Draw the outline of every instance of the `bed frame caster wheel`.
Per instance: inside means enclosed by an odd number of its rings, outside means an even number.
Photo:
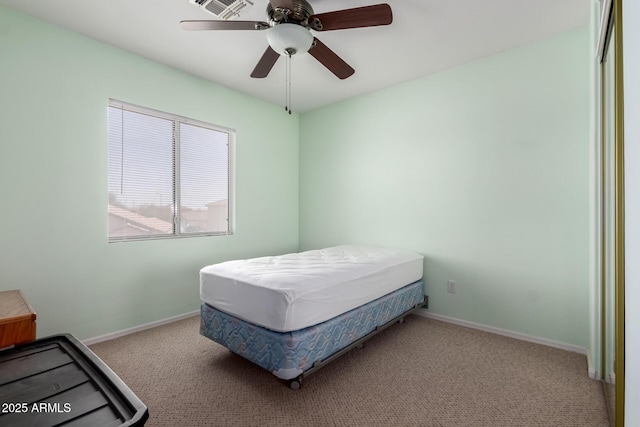
[[[302,376],[299,376],[295,378],[290,380],[289,379],[288,385],[290,389],[297,390],[301,388],[302,386]]]

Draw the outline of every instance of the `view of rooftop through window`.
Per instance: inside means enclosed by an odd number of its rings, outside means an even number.
[[[109,197],[109,239],[114,240],[146,237],[203,234],[225,234],[230,233],[229,212],[230,143],[233,136],[231,131],[180,117],[119,103],[112,102],[109,107],[109,167],[108,185]]]

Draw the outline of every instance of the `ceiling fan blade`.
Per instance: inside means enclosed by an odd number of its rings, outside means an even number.
[[[367,27],[373,26],[388,25],[392,23],[393,17],[391,7],[387,4],[373,5],[318,14],[313,15],[308,18],[309,26],[316,31],[324,31],[345,29]]]
[[[251,78],[265,78],[269,73],[273,67],[280,56],[280,55],[269,46],[268,46],[264,53],[251,74]]]
[[[355,70],[330,49],[319,40],[315,38],[312,46],[308,52],[329,70],[339,78],[344,80],[354,74]]]
[[[268,23],[257,21],[229,21],[207,20],[184,20],[180,23],[183,29],[195,31],[202,30],[263,30],[270,27]]]

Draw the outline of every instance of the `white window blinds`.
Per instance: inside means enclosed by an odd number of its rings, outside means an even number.
[[[116,101],[110,101],[108,113],[109,163],[108,167],[109,215],[109,241],[116,241],[134,239],[195,235],[229,234],[231,230],[231,147],[234,136],[233,131],[209,124]]]
[[[180,175],[179,179],[180,233],[192,233],[205,232],[224,233],[228,232],[227,220],[228,216],[229,170],[228,164],[229,156],[229,137],[227,133],[188,124],[180,123]]]

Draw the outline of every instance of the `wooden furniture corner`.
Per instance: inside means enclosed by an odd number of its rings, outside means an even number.
[[[36,336],[36,313],[28,303],[20,290],[10,290],[8,291],[0,291],[0,348],[23,343],[35,340]]]

